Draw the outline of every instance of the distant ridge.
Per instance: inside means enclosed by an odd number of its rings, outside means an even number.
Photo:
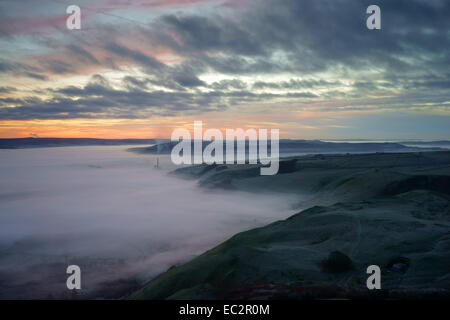
[[[435,141],[414,141],[392,142],[369,142],[361,140],[361,142],[341,142],[335,141],[331,142],[327,142],[319,140],[301,140],[281,139],[279,143],[280,147],[280,153],[296,153],[300,152],[304,153],[353,152],[399,152],[422,151],[438,151],[442,149],[436,146],[446,146],[450,145],[450,141],[445,140]],[[109,139],[87,138],[29,138],[0,138],[0,149],[12,149],[73,146],[103,146],[126,145],[143,145],[142,147],[130,148],[129,151],[147,154],[169,154],[177,142],[172,142],[168,139]],[[211,142],[203,141],[203,148]],[[248,140],[245,147],[248,151]],[[270,147],[270,140],[268,143]]]
[[[33,138],[8,138],[0,139],[0,149],[14,149],[29,148],[52,147],[77,146],[96,146],[129,145],[138,145],[140,144],[145,145],[159,143],[167,140],[159,139],[107,139],[85,138]]]
[[[339,142],[326,142],[318,140],[295,140],[283,139],[279,141],[279,148],[280,154],[307,153],[350,153],[385,152],[403,152],[426,151],[438,151],[445,150],[438,147],[410,147],[399,143],[389,142],[363,142],[359,143]],[[147,147],[139,147],[127,149],[129,151],[144,154],[167,154],[171,153],[172,149],[178,142],[171,142],[166,142]],[[203,150],[210,142],[208,141],[203,141]],[[248,152],[248,141],[246,141],[246,152]],[[270,141],[267,142],[270,149]],[[193,151],[193,141],[191,148]],[[226,152],[225,145],[223,151]]]
[[[446,140],[428,141],[419,141],[421,140],[415,141],[403,141],[399,142],[400,144],[419,145],[439,145],[446,146],[450,145],[450,140]]]

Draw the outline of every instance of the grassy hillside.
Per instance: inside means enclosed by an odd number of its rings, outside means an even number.
[[[254,173],[257,167],[243,167],[199,166],[180,169],[175,173],[198,180],[203,187],[224,187],[240,190],[290,192],[302,195],[299,205],[323,203],[302,211],[286,220],[276,222],[264,227],[241,233],[186,264],[172,268],[152,281],[131,297],[136,299],[255,298],[349,298],[369,295],[366,286],[366,267],[375,264],[381,266],[383,294],[393,297],[421,297],[429,295],[448,295],[450,286],[450,151],[437,153],[349,155],[343,156],[315,156],[289,160],[288,170],[276,176],[260,176]]]

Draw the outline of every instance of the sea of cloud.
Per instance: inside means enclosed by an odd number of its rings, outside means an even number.
[[[167,174],[174,168],[169,159],[160,157],[160,169],[155,168],[155,156],[127,152],[125,146],[104,146],[100,147],[76,147],[0,150],[0,282],[5,284],[2,297],[39,297],[65,291],[65,264],[78,263],[85,279],[84,288],[93,292],[107,282],[127,278],[143,283],[171,266],[188,260],[239,232],[288,217],[296,211],[291,208],[296,199],[288,196],[200,189],[195,181],[181,179]],[[22,294],[31,280],[37,288],[31,296]],[[59,272],[57,277],[51,272]]]

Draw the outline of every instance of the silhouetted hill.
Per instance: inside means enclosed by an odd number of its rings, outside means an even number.
[[[162,140],[156,139],[107,139],[85,138],[5,138],[0,140],[0,149],[13,149],[28,148],[51,147],[80,146],[99,146],[106,145],[104,146],[121,145],[136,145],[141,144],[145,145],[158,143]]]
[[[283,173],[272,176],[259,176],[259,165],[198,165],[178,169],[173,173],[184,177],[198,179],[199,185],[207,190],[218,188],[255,192],[277,192],[298,194],[300,208],[306,209],[287,219],[259,228],[240,233],[189,262],[169,269],[130,297],[134,299],[297,299],[362,298],[370,296],[366,286],[366,267],[375,264],[381,268],[384,298],[397,298],[450,297],[450,195],[450,151],[442,152],[388,153],[345,155],[321,155],[293,157],[280,163]]]
[[[339,142],[326,142],[318,140],[294,140],[284,139],[279,141],[279,148],[280,154],[311,153],[357,153],[380,152],[402,152],[425,151],[436,151],[441,149],[435,147],[431,148],[409,147],[398,143],[386,142],[382,143],[366,142],[357,143]],[[148,147],[139,147],[127,149],[130,151],[145,154],[169,154],[178,142],[173,142],[169,141]],[[203,141],[203,149],[211,142],[207,141]],[[246,152],[248,152],[250,142],[246,141]],[[194,142],[191,140],[191,150],[194,150]],[[268,140],[268,147],[270,152],[271,143]],[[225,155],[225,141],[223,144],[223,151]],[[236,152],[236,143],[234,149]]]

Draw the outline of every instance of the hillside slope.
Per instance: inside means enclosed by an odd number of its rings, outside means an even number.
[[[227,181],[226,186],[239,190],[270,190],[294,192],[310,196],[302,198],[301,205],[323,203],[327,205],[312,207],[282,221],[275,222],[265,227],[241,233],[186,264],[171,268],[130,297],[137,299],[185,299],[204,298],[208,299],[263,298],[349,298],[369,295],[366,285],[366,267],[375,263],[381,267],[383,293],[396,297],[448,296],[450,287],[450,187],[449,152],[435,153],[388,155],[384,154],[335,156],[296,159],[286,172],[269,178],[251,174],[255,168],[227,168],[217,170],[219,166],[182,168],[177,173],[186,177],[197,178],[202,186],[209,187],[215,181],[217,187]]]

